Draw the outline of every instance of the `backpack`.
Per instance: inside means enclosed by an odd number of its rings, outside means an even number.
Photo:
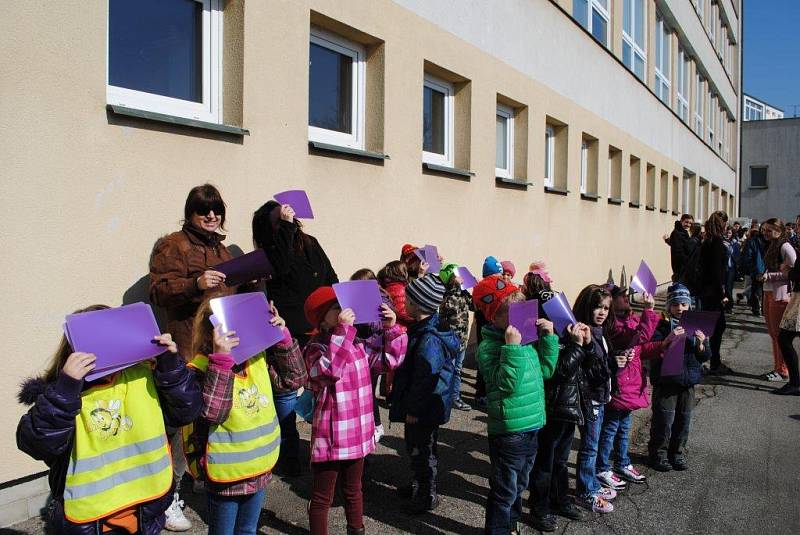
[[[682,272],[680,274],[677,281],[687,287],[694,296],[699,291],[701,284],[700,255],[701,246],[699,244],[687,259]]]

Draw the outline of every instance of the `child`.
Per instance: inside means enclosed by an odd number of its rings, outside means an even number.
[[[681,316],[690,307],[691,297],[689,290],[681,284],[674,284],[668,288],[668,296],[665,309],[670,319],[663,319],[659,322],[651,342],[644,344],[642,348],[643,358],[654,358],[651,367],[650,378],[653,385],[652,418],[649,443],[648,447],[652,466],[657,471],[665,472],[673,469],[681,471],[688,468],[685,458],[685,447],[688,437],[695,400],[694,386],[701,381],[701,364],[710,358],[711,354],[704,333],[698,330],[690,336],[679,324]],[[661,358],[668,347],[682,334],[687,334],[684,347],[683,368],[679,376],[661,376]]]
[[[454,370],[455,359],[460,349],[460,343],[455,332],[440,330],[438,310],[444,297],[445,287],[437,275],[429,274],[409,283],[406,289],[406,308],[417,321],[409,329],[409,351],[405,362],[397,369],[389,421],[405,422],[405,444],[410,458],[413,477],[410,487],[401,488],[401,494],[409,494],[412,498],[410,513],[419,514],[435,509],[439,504],[436,488],[438,427],[449,422],[455,377]]]
[[[551,286],[552,280],[547,271],[544,262],[534,262],[529,265],[529,270],[523,278],[523,284],[520,289],[528,300],[537,300],[539,307],[539,317],[547,317],[542,305],[546,302],[553,298],[555,294]]]
[[[414,321],[413,317],[407,313],[405,303],[405,290],[409,280],[409,273],[407,265],[402,261],[391,261],[379,271],[377,276],[379,284],[389,296],[392,302],[397,318],[397,323],[404,332]],[[388,370],[385,375],[382,384],[382,391],[388,401],[391,397],[392,386],[394,374],[394,370]],[[407,246],[403,246],[405,251]]]
[[[194,478],[204,480],[207,492],[209,535],[236,534],[255,534],[271,473],[280,453],[281,430],[274,401],[268,365],[276,360],[275,353],[284,353],[289,360],[298,358],[299,347],[273,305],[271,324],[282,329],[284,337],[277,345],[257,354],[241,364],[236,365],[230,351],[240,343],[235,332],[225,332],[213,327],[209,318],[211,314],[210,301],[206,300],[198,309],[193,328],[193,358],[190,364],[203,391],[203,405],[200,416],[194,424],[184,428],[184,447],[189,471]]]
[[[17,444],[20,450],[47,464],[52,498],[46,517],[47,533],[100,533],[104,532],[158,534],[165,525],[165,512],[173,501],[173,481],[171,457],[164,425],[181,426],[195,419],[202,405],[201,392],[178,354],[176,345],[169,334],[162,334],[153,340],[166,350],[154,363],[143,362],[91,382],[83,380],[95,367],[95,355],[74,352],[64,336],[49,368],[41,377],[27,379],[19,394],[20,403],[33,406],[21,419],[17,429]],[[148,453],[140,456],[117,455],[121,451],[137,448]],[[95,305],[75,312],[78,313],[107,309],[106,305]],[[122,470],[130,475],[127,481],[113,479]]]
[[[476,375],[475,394],[475,403],[478,408],[487,408],[486,387],[484,379],[478,368]],[[487,256],[482,267],[482,277],[484,278],[496,275],[502,275],[503,271],[502,264],[493,256]],[[482,331],[483,327],[489,324],[489,323],[480,311],[476,310],[474,316],[476,335],[476,341],[478,346],[482,340]]]
[[[597,357],[592,359],[592,366],[587,369],[587,394],[590,403],[591,413],[586,421],[579,427],[581,438],[577,459],[577,473],[576,494],[579,500],[579,504],[595,512],[608,513],[613,511],[613,507],[608,501],[616,498],[616,490],[601,487],[596,476],[596,464],[598,445],[605,404],[610,400],[611,384],[608,360],[611,353],[605,334],[610,322],[611,296],[607,289],[597,285],[589,285],[580,292],[573,309],[576,320],[589,326],[591,335],[589,351],[593,351]]]
[[[444,330],[450,330],[458,335],[460,342],[460,350],[455,362],[455,382],[453,394],[453,408],[464,411],[468,411],[472,408],[460,398],[461,387],[461,372],[469,337],[469,314],[474,308],[471,296],[468,291],[460,289],[464,279],[456,274],[457,264],[448,263],[443,266],[439,273],[439,277],[445,285],[446,290],[440,310],[440,324]]]
[[[502,267],[502,275],[506,282],[511,283],[516,273],[515,265],[511,261],[507,260],[505,261],[501,261],[500,263]]]
[[[544,391],[543,380],[552,377],[558,356],[558,338],[553,333],[553,324],[544,318],[537,321],[540,337],[537,345],[521,345],[521,333],[509,323],[509,307],[511,303],[524,301],[525,297],[515,286],[499,276],[484,278],[473,290],[473,301],[491,324],[483,328],[483,339],[477,351],[477,362],[486,382],[488,405],[488,433],[491,468],[485,520],[485,534],[509,534],[517,531],[517,525],[522,515],[522,493],[527,487],[537,448],[537,432],[545,423]]]
[[[632,313],[627,291],[615,285],[610,285],[609,290],[612,297],[612,320],[609,327],[609,338],[614,348],[622,350],[650,341],[653,333],[659,320],[659,316],[654,311],[655,302],[653,297],[645,292],[642,297],[644,304],[644,309],[639,317]]]
[[[400,260],[407,268],[408,279],[415,279],[424,276],[429,266],[427,262],[423,261],[417,256],[416,252],[418,248],[410,244],[404,244],[401,250],[401,255]]]
[[[385,332],[363,342],[356,337],[355,316],[351,309],[341,310],[332,287],[320,287],[307,298],[304,309],[307,321],[318,329],[305,350],[305,358],[315,402],[313,414],[311,445],[311,466],[313,477],[309,516],[311,535],[326,535],[328,531],[328,513],[333,500],[338,478],[343,493],[348,535],[364,534],[363,514],[362,479],[365,457],[375,450],[371,375],[378,375],[384,368],[396,368],[404,359],[408,338],[397,325],[394,312],[384,304],[381,308]]]

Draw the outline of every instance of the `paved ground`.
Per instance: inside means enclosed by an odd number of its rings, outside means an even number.
[[[737,308],[724,342],[724,358],[737,374],[712,380],[698,389],[699,403],[690,437],[689,472],[657,474],[644,467],[648,482],[619,495],[615,513],[581,522],[560,521],[559,534],[774,534],[799,534],[800,526],[800,398],[772,396],[768,392],[776,385],[759,380],[758,375],[770,370],[772,359],[769,340],[762,319],[753,318],[745,308]],[[369,533],[481,534],[489,464],[485,436],[486,415],[474,410],[468,413],[454,412],[454,418],[440,433],[441,478],[439,484],[444,503],[434,512],[417,518],[403,514],[404,502],[395,495],[396,485],[406,483],[407,462],[403,455],[402,426],[393,425],[369,463],[364,480],[366,526]],[[311,478],[307,475],[287,481],[277,476],[270,485],[260,533],[307,534],[306,506]],[[197,526],[191,533],[204,533],[205,506],[203,497],[184,491],[188,515]],[[633,449],[634,462],[641,465],[649,418],[648,411],[638,411]],[[0,533],[41,534],[41,522],[35,519]],[[343,509],[338,504],[331,512],[331,533],[345,533]],[[474,372],[466,369],[465,390],[471,394]],[[305,448],[311,428],[303,423],[301,430]],[[526,527],[523,533],[535,533]],[[571,465],[574,471],[574,450]]]

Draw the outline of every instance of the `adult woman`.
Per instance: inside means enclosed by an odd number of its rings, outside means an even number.
[[[800,263],[795,262],[794,266],[790,270],[785,264],[781,269],[787,276],[792,286],[791,298],[787,306],[780,324],[780,328],[778,336],[778,343],[789,372],[789,383],[771,392],[780,395],[793,395],[800,396],[800,367],[797,353],[793,346],[794,339],[800,335]]]
[[[762,232],[768,244],[765,256],[766,271],[760,279],[764,281],[763,302],[763,307],[765,319],[772,342],[774,370],[764,375],[766,380],[773,381],[788,380],[788,370],[778,342],[779,325],[789,302],[789,282],[785,271],[793,267],[797,257],[794,247],[789,243],[787,233],[783,221],[777,218],[770,218],[764,224]]]
[[[720,349],[722,336],[726,327],[725,312],[727,301],[725,293],[726,251],[723,242],[723,235],[725,224],[719,213],[715,212],[710,216],[705,225],[706,236],[700,246],[699,263],[699,284],[698,293],[701,311],[719,311],[719,316],[711,341],[711,364],[710,373],[723,373],[726,368],[721,364]]]

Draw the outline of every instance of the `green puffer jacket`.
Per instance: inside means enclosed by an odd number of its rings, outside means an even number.
[[[503,332],[489,325],[482,328],[482,340],[477,351],[477,360],[479,368],[485,380],[488,400],[488,434],[493,435],[523,432],[542,428],[545,424],[544,381],[552,377],[559,355],[558,336],[548,335],[541,337],[535,345],[506,345]]]

